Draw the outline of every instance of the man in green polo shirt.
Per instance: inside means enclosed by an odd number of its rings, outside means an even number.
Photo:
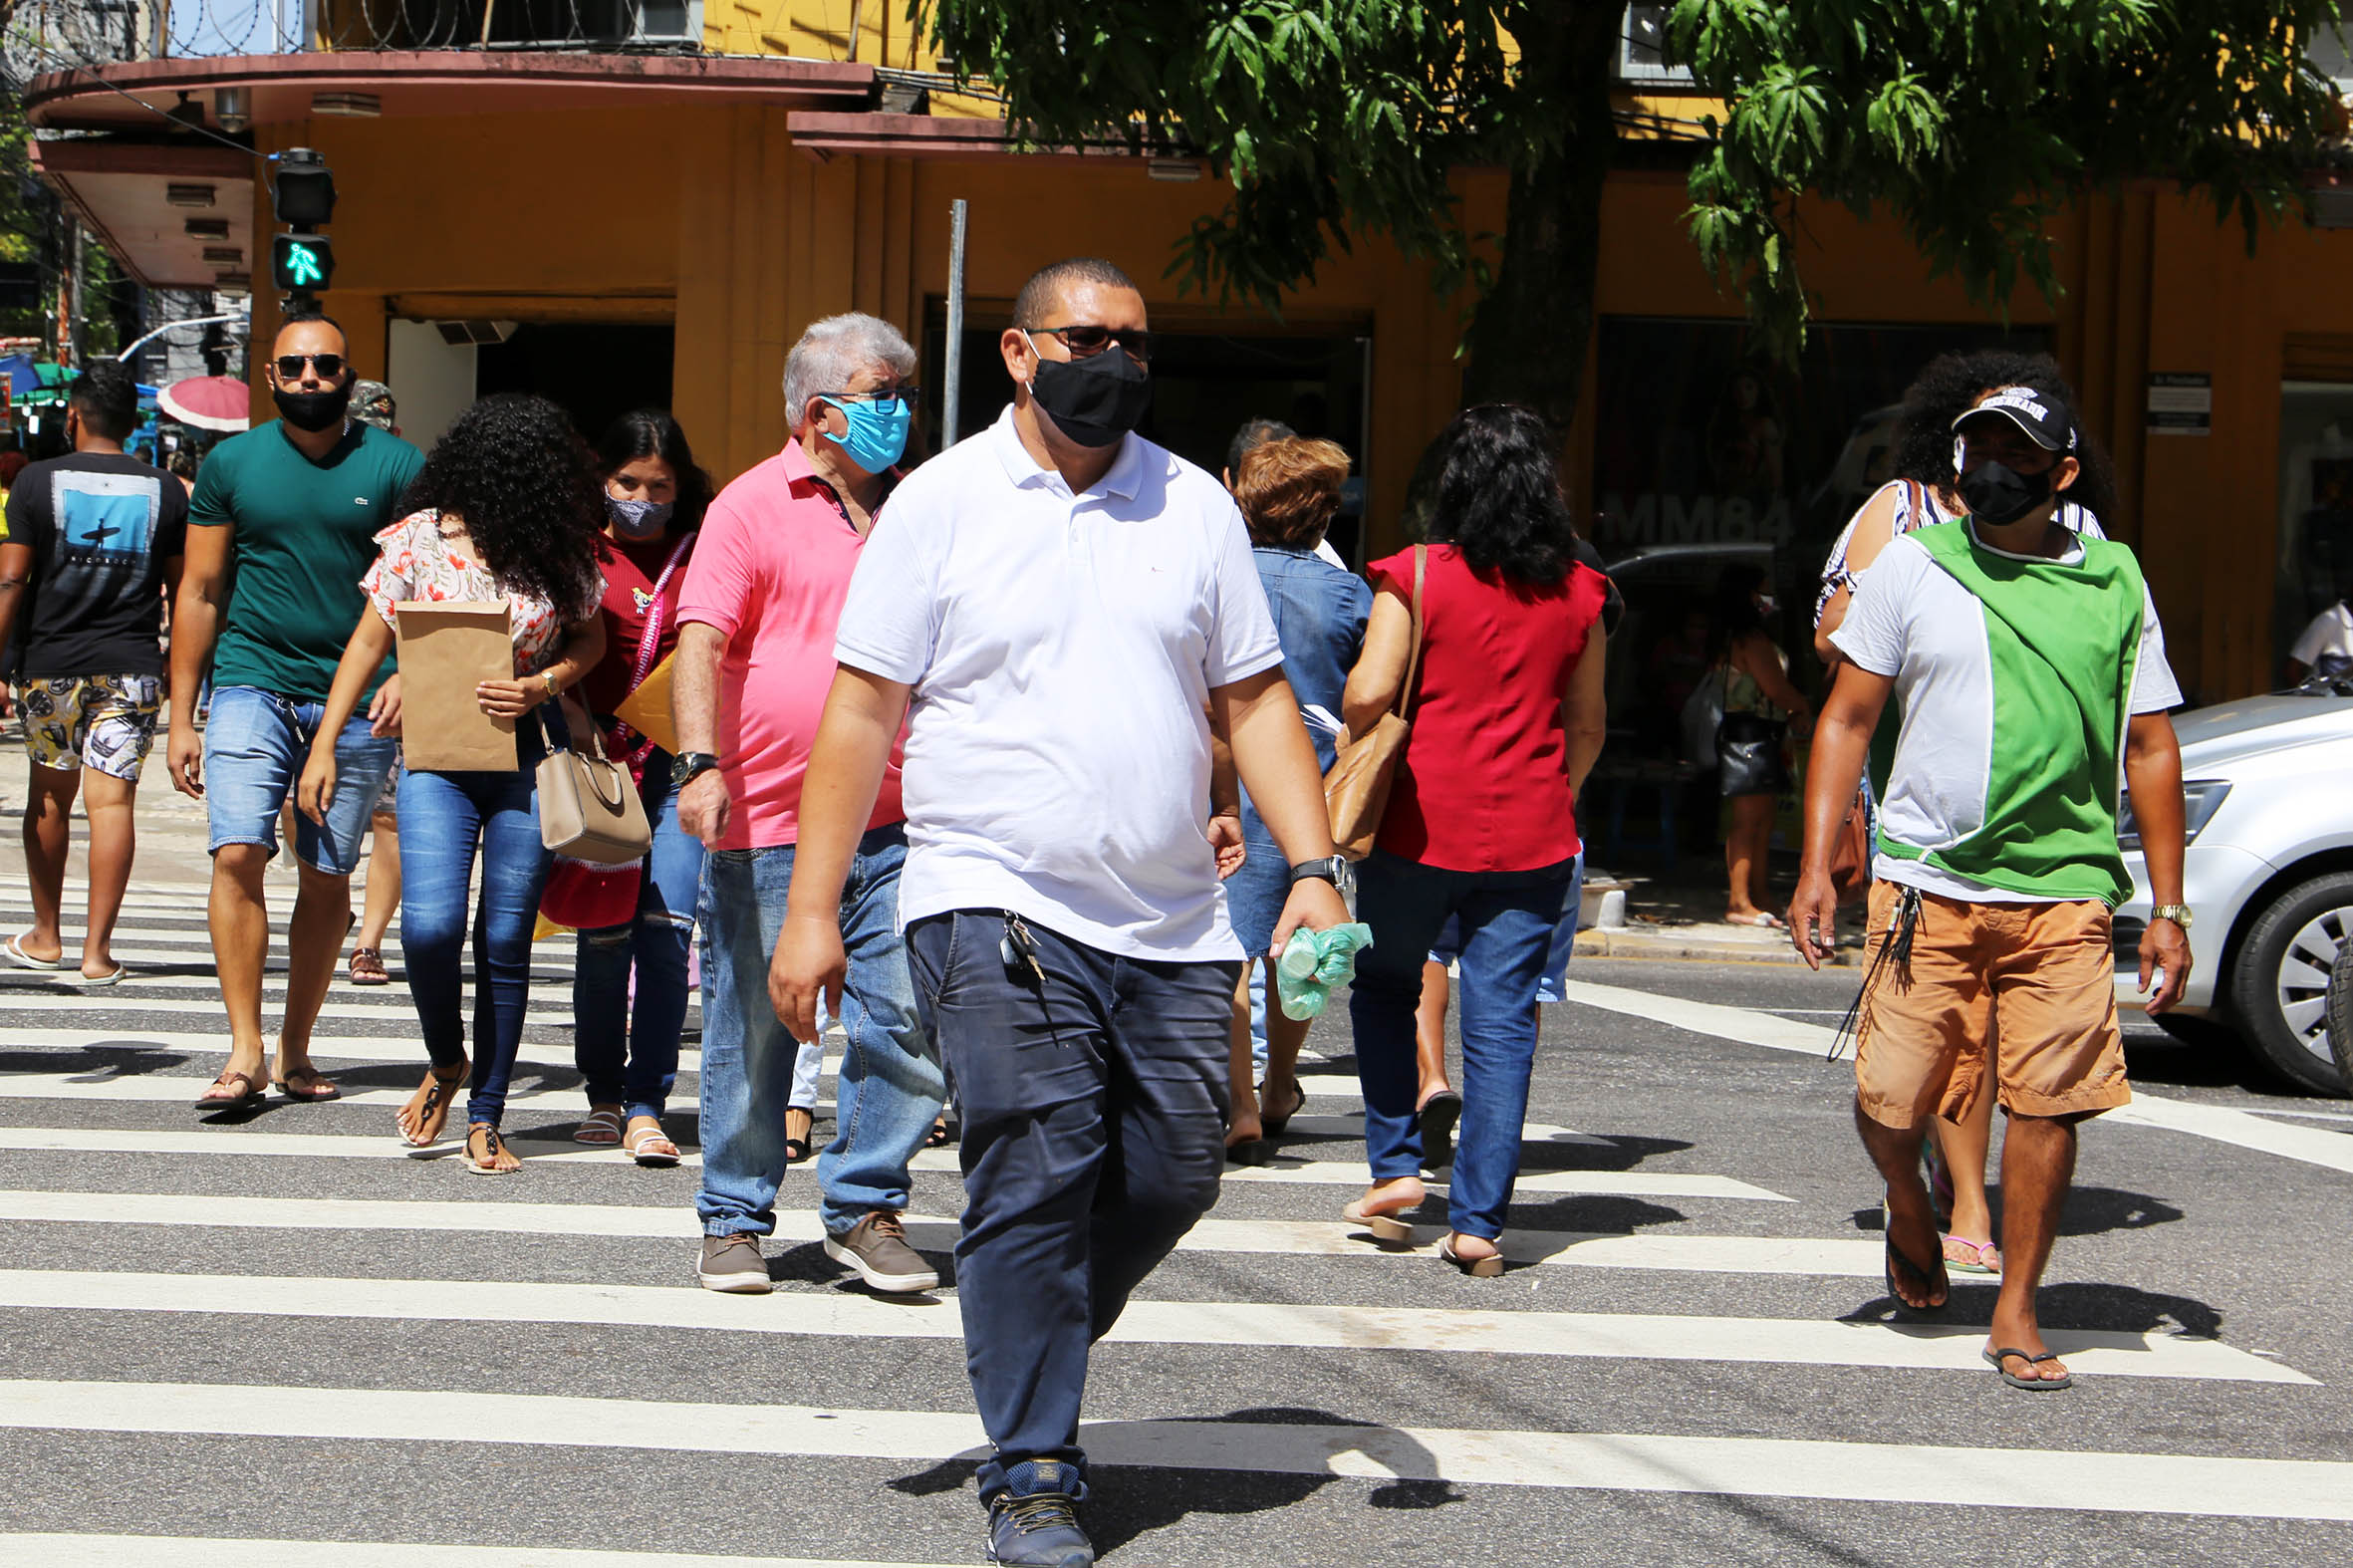
[[[2138,562],[2125,545],[2070,532],[2054,515],[2080,471],[2080,436],[2062,384],[1994,390],[1955,421],[1963,520],[1918,529],[1887,546],[1831,639],[1843,656],[1812,747],[1802,879],[1789,913],[1793,938],[1810,964],[1833,942],[1829,850],[1884,703],[1897,695],[1904,720],[1878,836],[1856,1058],[1858,1132],[1885,1180],[1886,1278],[1893,1303],[1921,1312],[1943,1309],[1950,1288],[1918,1157],[1931,1114],[1961,1121],[1981,1094],[1994,1093],[2008,1118],[2002,1157],[2002,1277],[1983,1357],[2009,1386],[2036,1393],[2067,1388],[2072,1377],[2039,1335],[2035,1296],[2073,1170],[2079,1122],[2130,1101],[2115,999],[2111,913],[2132,889],[2117,839],[2118,784],[2128,782],[2156,907],[2138,953],[2151,1014],[2177,1002],[2189,973],[2180,752],[2167,710],[2182,700]]]
[[[307,757],[339,660],[365,605],[359,582],[377,553],[374,534],[398,518],[397,502],[423,463],[416,447],[348,415],[355,376],[341,327],[321,314],[290,317],[277,335],[268,372],[281,418],[219,444],[201,468],[189,508],[185,569],[173,621],[168,768],[174,787],[207,801],[213,869],[209,929],[233,1038],[227,1064],[198,1104],[227,1107],[259,1098],[273,1081],[289,1099],[327,1100],[340,1093],[310,1062],[309,1037],[352,919],[349,885],[379,792],[397,752],[396,707],[380,693],[370,712],[385,719],[383,735],[368,718],[355,718],[336,742],[341,788],[323,826],[295,816],[299,893],[290,923],[286,1004],[274,1070],[265,1057],[260,995],[269,935],[262,877],[276,850],[280,810]],[[207,728],[200,740],[194,724],[196,693],[209,658],[214,686]]]

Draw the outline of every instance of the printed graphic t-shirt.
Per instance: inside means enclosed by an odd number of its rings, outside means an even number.
[[[232,526],[233,593],[216,648],[214,677],[217,686],[249,685],[302,701],[322,701],[367,602],[359,584],[378,556],[377,533],[400,518],[395,505],[424,462],[414,445],[355,420],[324,461],[314,463],[289,441],[279,420],[270,422],[216,446],[199,471],[187,518],[192,526]],[[389,659],[370,689],[392,671]]]
[[[175,477],[135,458],[117,454],[79,453],[27,466],[8,496],[9,539],[33,550],[32,598],[24,618],[23,672],[27,678],[49,679],[99,675],[160,676],[164,668],[159,642],[166,563],[184,554],[186,494]]]

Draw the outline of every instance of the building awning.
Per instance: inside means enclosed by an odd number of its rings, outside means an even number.
[[[29,143],[34,165],[63,194],[87,226],[134,279],[149,287],[210,289],[226,276],[249,272],[252,254],[253,184],[259,162],[251,155],[211,141],[163,143],[86,136]]]
[[[154,133],[183,96],[206,110],[208,128],[220,130],[215,94],[226,88],[244,91],[243,118],[252,125],[292,124],[322,113],[393,118],[634,107],[662,102],[714,103],[751,102],[780,107],[858,109],[871,101],[876,73],[870,65],[792,58],[500,50],[353,50],[130,61],[41,75],[22,97],[28,120],[39,129]]]

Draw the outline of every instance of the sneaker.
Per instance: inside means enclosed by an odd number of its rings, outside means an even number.
[[[827,1256],[857,1271],[870,1287],[883,1293],[911,1293],[936,1289],[939,1276],[907,1241],[900,1216],[893,1211],[879,1210],[868,1213],[843,1237],[828,1237],[823,1246]]]
[[[1009,1568],[1092,1568],[1097,1559],[1092,1544],[1079,1525],[1076,1510],[1078,1497],[1073,1490],[1079,1479],[1076,1469],[1056,1460],[1026,1460],[1008,1470],[1007,1486],[990,1504],[988,1561]]]
[[[734,1293],[768,1293],[773,1289],[756,1233],[739,1231],[723,1235],[707,1235],[703,1238],[697,1272],[699,1282],[705,1289]]]

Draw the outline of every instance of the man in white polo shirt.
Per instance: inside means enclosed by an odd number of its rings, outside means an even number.
[[[1345,921],[1315,753],[1297,713],[1241,517],[1216,479],[1131,432],[1150,404],[1150,336],[1141,292],[1110,263],[1078,259],[1043,269],[1023,288],[1000,346],[1016,401],[992,428],[934,459],[906,481],[856,569],[836,640],[839,664],[804,787],[798,860],[775,965],[776,1001],[799,1038],[815,1038],[815,1003],[843,983],[838,892],[904,715],[909,718],[903,776],[910,848],[899,897],[918,1003],[960,1092],[966,1206],[956,1253],[969,1372],[993,1452],[978,1474],[995,1563],[1080,1568],[1096,1560],[1074,1511],[1086,1488],[1076,1429],[1091,1343],[1112,1327],[1131,1292],[1216,1199],[1227,1097],[1227,1033],[1239,959],[1205,831],[1213,725],[1295,873],[1276,938]]]

